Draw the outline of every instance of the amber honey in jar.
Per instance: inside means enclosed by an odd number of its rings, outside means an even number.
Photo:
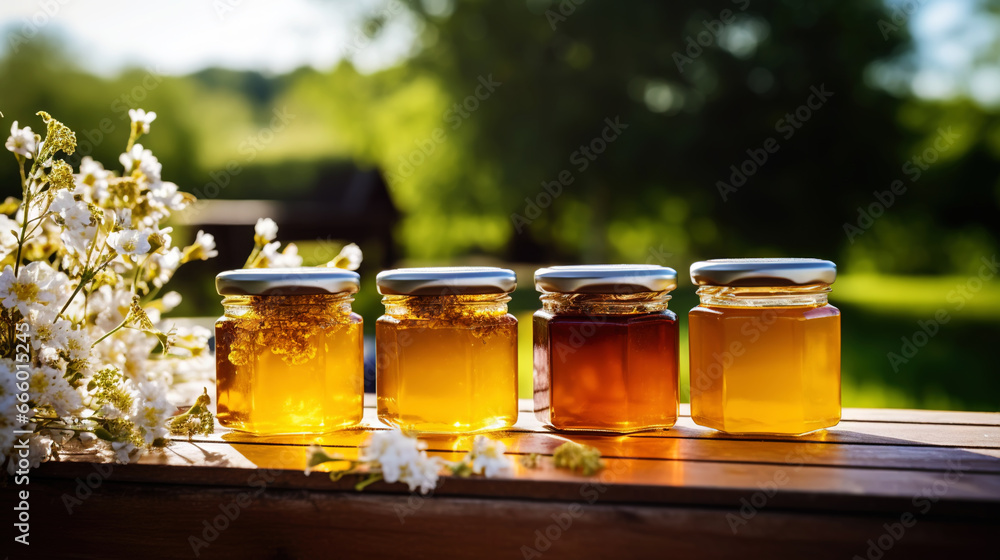
[[[224,316],[216,323],[217,357],[217,417],[223,426],[260,435],[281,434],[317,434],[356,426],[363,416],[363,348],[362,317],[352,312],[351,303],[359,287],[359,276],[356,272],[326,268],[293,268],[289,269],[248,269],[223,272],[216,279],[217,292],[223,296]]]
[[[722,259],[698,262],[691,266],[691,279],[698,287],[700,304],[689,313],[691,413],[695,423],[729,433],[797,435],[837,425],[841,416],[840,338],[840,311],[826,302],[836,275],[836,265],[830,261],[814,259]]]
[[[539,420],[558,430],[600,431],[622,433],[669,428],[676,423],[678,412],[678,329],[676,315],[667,308],[670,293],[676,286],[676,273],[672,268],[640,265],[597,265],[593,266],[562,266],[539,269],[535,275],[536,289],[541,292],[542,309],[535,313],[533,320],[534,372],[534,410]]]
[[[383,271],[377,277],[377,286],[383,297],[385,313],[376,323],[377,369],[376,379],[378,416],[382,422],[408,430],[427,433],[470,433],[508,428],[517,420],[517,320],[506,311],[509,294],[516,286],[515,274],[510,270],[488,267],[455,267],[451,268],[408,268]]]

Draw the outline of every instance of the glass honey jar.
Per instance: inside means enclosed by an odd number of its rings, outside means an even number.
[[[666,307],[676,286],[676,273],[672,268],[640,265],[598,265],[594,266],[562,266],[539,269],[535,274],[536,289],[541,293],[542,309],[535,313],[533,321],[534,373],[534,408],[537,419],[558,430],[625,433],[668,428],[675,424],[678,414],[678,328],[676,315]]]
[[[840,311],[826,302],[836,275],[836,265],[830,261],[814,259],[721,259],[698,262],[691,266],[691,277],[702,303],[689,313],[691,413],[695,423],[729,433],[798,435],[837,425],[841,418]]]
[[[488,267],[456,267],[452,268],[408,268],[382,271],[376,281],[386,312],[376,323],[377,368],[376,383],[378,417],[383,423],[416,432],[463,434],[508,428],[517,421],[517,320],[506,311],[509,294],[516,286],[516,275],[510,270]]]
[[[217,386],[217,416],[222,426],[259,435],[286,434],[318,434],[356,426],[363,416],[363,346],[362,317],[352,312],[353,294],[359,290],[359,276],[356,272],[325,268],[291,268],[287,269],[246,269],[223,272],[216,277],[217,292],[223,296],[224,315],[216,324]]]

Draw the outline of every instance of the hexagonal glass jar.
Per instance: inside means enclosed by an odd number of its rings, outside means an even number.
[[[622,433],[669,428],[676,423],[678,411],[678,329],[676,315],[667,308],[669,293],[676,285],[676,271],[667,267],[632,265],[550,267],[535,272],[536,287],[541,293],[543,308],[535,313],[533,322],[534,358],[534,405],[536,417],[554,429],[565,431],[594,431]]]
[[[420,433],[467,434],[510,428],[517,420],[517,320],[507,309],[509,294],[516,286],[516,276],[511,270],[489,267],[400,268],[381,272],[376,281],[386,312],[376,323],[377,368],[376,383],[378,417],[385,424]]]
[[[224,315],[216,324],[217,417],[223,426],[257,435],[294,434],[318,434],[354,427],[360,423],[363,415],[363,340],[362,317],[352,312],[351,303],[359,285],[359,274],[347,270],[310,268],[232,270],[222,273],[216,279],[217,290],[223,297]]]
[[[836,274],[833,262],[813,259],[721,259],[696,263],[691,268],[692,281],[697,285],[701,303],[689,313],[691,412],[694,423],[729,433],[798,435],[837,425],[841,416],[840,341],[840,311],[826,301]]]

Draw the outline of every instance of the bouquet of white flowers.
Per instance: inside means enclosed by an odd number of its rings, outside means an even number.
[[[87,156],[82,159],[77,173],[61,156],[75,152],[76,134],[43,111],[39,113],[46,126],[45,138],[14,122],[5,147],[14,154],[20,169],[22,200],[8,198],[0,207],[0,361],[0,465],[5,461],[10,472],[33,467],[53,456],[67,440],[76,437],[87,445],[103,440],[119,462],[133,461],[149,449],[167,445],[169,433],[211,433],[214,423],[207,391],[181,416],[167,394],[183,372],[212,370],[207,342],[211,332],[201,327],[161,330],[160,315],[180,303],[180,294],[162,291],[180,264],[216,256],[213,236],[199,231],[192,245],[181,248],[172,245],[171,228],[160,226],[171,214],[191,204],[195,199],[161,177],[161,163],[136,140],[148,132],[156,113],[131,110],[131,131],[118,175]]]

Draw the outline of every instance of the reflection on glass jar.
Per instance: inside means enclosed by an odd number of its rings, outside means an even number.
[[[689,313],[692,419],[698,424],[731,433],[797,435],[837,425],[841,416],[840,342],[840,311],[827,303],[827,295],[836,276],[836,267],[832,262],[813,259],[724,259],[695,263],[691,269],[692,281],[697,285],[701,303]]]
[[[229,271],[217,276],[217,289],[223,297],[224,315],[216,324],[217,356],[217,417],[223,426],[260,435],[301,433],[316,434],[357,426],[363,416],[363,351],[362,318],[351,310],[352,294],[358,291],[359,279],[355,272],[327,269],[261,269]]]
[[[667,309],[670,291],[676,287],[676,271],[658,266],[603,265],[554,267],[538,270],[535,275],[536,287],[542,294],[543,309],[535,313],[533,325],[534,349],[534,406],[537,419],[559,430],[605,431],[623,433],[672,427],[676,421],[678,410],[678,329],[675,313]]]
[[[377,279],[378,289],[384,296],[385,314],[376,322],[377,368],[376,378],[378,415],[382,422],[408,430],[429,433],[470,433],[511,427],[517,420],[517,321],[506,311],[510,293],[516,285],[513,271],[495,268],[460,267],[456,268],[399,269],[381,272]]]

